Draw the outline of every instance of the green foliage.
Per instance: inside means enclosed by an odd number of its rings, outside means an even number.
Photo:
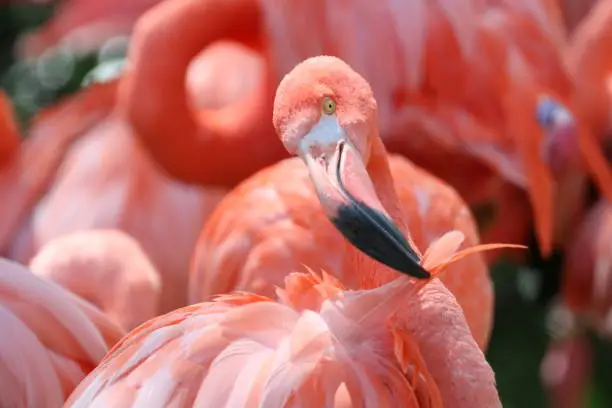
[[[30,61],[16,61],[14,53],[15,49],[15,43],[19,36],[38,26],[51,16],[53,9],[48,6],[32,6],[13,5],[0,7],[0,85],[10,96],[21,124],[24,128],[30,118],[42,108],[50,105],[64,96],[72,93],[81,87],[82,80],[88,72],[98,64],[97,54],[81,56],[76,56],[62,49],[56,50],[46,53],[38,59]]]

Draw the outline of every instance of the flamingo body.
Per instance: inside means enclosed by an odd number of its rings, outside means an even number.
[[[223,194],[222,190],[207,190],[205,194],[202,189],[181,184],[170,179],[158,170],[141,149],[125,121],[110,116],[92,129],[69,150],[54,184],[43,200],[38,203],[29,220],[22,228],[12,247],[11,254],[14,259],[28,262],[45,243],[67,233],[91,229],[112,228],[126,232],[137,240],[162,276],[162,296],[159,310],[163,312],[185,304],[188,260],[201,225]]]
[[[306,168],[298,159],[288,159],[257,173],[228,194],[212,214],[200,236],[192,260],[189,286],[191,302],[203,301],[216,294],[237,290],[249,291],[271,297],[275,287],[281,285],[288,271],[299,270],[306,264],[315,271],[322,270],[330,272],[350,289],[359,287],[360,277],[346,267],[343,238],[325,216],[320,207]],[[455,191],[444,183],[397,155],[391,155],[389,159],[397,193],[413,240],[419,249],[425,250],[429,244],[451,229],[461,230],[466,236],[466,246],[478,245],[479,239],[475,224],[468,208]],[[493,299],[492,284],[482,257],[478,255],[453,264],[441,279],[456,297],[464,312],[473,334],[480,346],[485,350],[492,327]]]

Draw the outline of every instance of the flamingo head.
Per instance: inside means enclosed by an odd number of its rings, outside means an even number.
[[[536,108],[536,117],[538,123],[545,133],[545,136],[542,147],[542,156],[555,174],[559,174],[570,167],[574,166],[578,156],[578,146],[577,142],[579,135],[579,129],[576,117],[561,103],[553,98],[548,96],[544,96],[539,99]]]
[[[273,117],[274,126],[288,152],[301,158],[308,167],[310,175],[326,215],[350,243],[372,258],[400,272],[419,278],[429,278],[430,274],[419,265],[419,257],[381,204],[367,169],[373,143],[378,135],[377,126],[377,107],[369,83],[340,59],[328,56],[309,58],[296,66],[280,83],[275,98]]]

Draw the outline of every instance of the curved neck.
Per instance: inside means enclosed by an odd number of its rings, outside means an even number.
[[[223,110],[198,113],[190,106],[185,77],[190,63],[203,48],[220,39],[228,39],[252,44],[260,39],[262,19],[259,2],[255,0],[174,0],[161,3],[142,17],[137,25],[129,55],[130,67],[122,84],[120,102],[137,134],[153,157],[170,175],[187,182],[231,186],[263,167],[287,156],[280,142],[275,136],[271,121],[274,84],[270,75],[248,96]]]
[[[408,226],[399,201],[389,163],[387,150],[378,134],[373,139],[370,159],[367,166],[367,170],[372,181],[378,197],[387,212],[400,229],[405,236],[409,237]]]

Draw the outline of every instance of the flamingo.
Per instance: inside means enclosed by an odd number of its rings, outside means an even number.
[[[200,234],[191,261],[189,284],[189,302],[193,303],[207,300],[213,295],[237,290],[248,291],[270,297],[274,296],[275,288],[282,285],[288,270],[299,270],[304,263],[315,270],[321,269],[333,274],[346,288],[359,288],[360,276],[345,266],[348,254],[343,252],[344,240],[322,211],[306,169],[300,159],[293,158],[282,161],[255,174],[226,195],[214,210]],[[475,223],[467,206],[453,189],[400,156],[390,155],[389,160],[395,188],[411,237],[418,249],[424,250],[435,240],[449,230],[457,229],[466,236],[465,246],[478,245],[478,234]],[[493,289],[487,266],[479,255],[453,263],[441,280],[457,299],[478,345],[484,350],[488,342],[493,320]]]
[[[52,182],[61,164],[67,149],[73,143],[88,129],[108,114],[115,92],[114,84],[93,84],[74,96],[40,112],[36,117],[25,140],[13,152],[0,172],[0,199],[2,206],[0,229],[0,253],[7,255],[16,235],[36,204],[41,198]]]
[[[30,262],[29,269],[36,275],[53,281],[96,306],[121,328],[129,331],[145,321],[158,315],[159,299],[161,295],[161,279],[158,272],[137,241],[128,235],[118,230],[88,230],[63,235],[45,244]]]
[[[60,169],[44,185],[46,189],[32,200],[29,209],[23,209],[23,197],[13,197],[14,210],[27,219],[9,220],[6,226],[6,252],[11,258],[27,264],[43,244],[64,234],[81,230],[104,228],[121,229],[136,238],[161,274],[163,290],[158,311],[165,312],[186,304],[188,260],[200,229],[208,214],[225,193],[225,188],[187,186],[170,178],[145,154],[123,114],[119,85],[121,78],[110,78],[105,84],[93,83],[83,91],[95,97],[96,92],[110,93],[103,112],[90,127],[78,133],[78,141],[63,149]],[[220,43],[214,48],[203,52],[196,60],[189,79],[203,71],[203,79],[192,81],[192,86],[200,86],[211,93],[209,98],[199,97],[196,103],[214,109],[231,100],[236,86],[246,86],[254,80],[237,70],[225,69],[221,78],[219,59],[231,56],[235,62],[256,66],[259,62],[238,45],[230,43]],[[21,188],[21,174],[8,173],[6,186]],[[81,96],[77,96],[55,107],[61,112],[64,105],[77,104]],[[34,125],[47,136],[57,130]],[[171,247],[167,244],[169,238],[175,243]],[[15,214],[6,213],[7,219]]]
[[[8,252],[11,258],[27,264],[44,244],[67,233],[92,229],[109,228],[122,230],[136,239],[162,276],[162,292],[158,312],[165,312],[186,304],[186,296],[188,260],[201,225],[224,193],[223,189],[206,189],[184,185],[169,178],[159,170],[140,147],[129,126],[122,118],[117,108],[83,135],[67,152],[53,183],[42,199],[36,203],[26,222],[21,225]],[[169,239],[173,244],[168,246]]]
[[[19,136],[13,133],[18,128],[9,121],[0,123],[5,130],[6,146],[14,146],[7,149],[6,168],[0,170],[0,196],[3,204],[2,221],[0,225],[0,252],[27,262],[36,248],[14,250],[15,238],[35,206],[48,190],[62,164],[66,153],[75,141],[79,140],[110,114],[115,104],[118,81],[111,78],[105,82],[95,81],[51,107],[43,110],[37,114],[23,143],[15,150],[15,143]],[[255,78],[243,74],[237,67],[250,67],[256,74],[260,61],[238,44],[224,42],[202,52],[191,66],[187,80],[193,88],[201,87],[202,93],[190,88],[192,95],[207,95],[193,98],[199,106],[214,108],[231,101],[235,96],[236,87],[248,88]],[[236,64],[234,68],[220,65],[218,61],[228,57]],[[219,75],[222,67],[224,75]],[[3,116],[7,121],[10,116]]]
[[[269,108],[272,104],[276,81],[268,63],[267,52],[260,42],[262,18],[259,1],[202,2],[174,0],[160,3],[142,16],[135,25],[133,38],[128,51],[128,74],[125,81],[125,109],[131,124],[153,158],[173,177],[191,183],[232,187],[257,171],[288,156],[273,132]],[[193,58],[204,49],[220,40],[239,42],[260,53],[266,60],[265,66],[254,71],[245,69],[249,76],[255,73],[260,76],[255,87],[228,106],[195,112],[185,87],[185,76]],[[150,59],[151,52],[172,57],[162,59]],[[202,20],[215,15],[213,24],[201,24]]]
[[[422,258],[399,230],[407,230],[393,186],[385,151],[375,123],[376,103],[368,83],[340,59],[332,57],[316,57],[299,64],[279,85],[274,104],[274,126],[287,150],[305,161],[325,212],[344,236],[353,266],[363,272],[362,289],[348,290],[336,279],[324,273],[320,277],[313,272],[288,274],[283,289],[277,290],[277,300],[245,292],[218,296],[215,300],[185,307],[145,323],[126,336],[72,394],[65,407],[98,406],[252,406],[382,406],[403,403],[407,406],[488,407],[501,406],[490,367],[470,334],[456,300],[436,277],[444,266],[465,255],[498,245],[475,247],[456,253],[464,235],[453,230],[432,245]],[[398,277],[391,267],[420,279],[416,282],[407,276]],[[380,285],[385,276],[389,282]]]
[[[403,154],[455,187],[470,205],[481,204],[484,199],[507,203],[506,198],[521,196],[502,185],[506,182],[528,193],[542,254],[547,255],[565,234],[555,231],[555,222],[563,224],[565,210],[555,211],[554,205],[578,206],[579,196],[556,201],[555,175],[561,176],[578,165],[593,175],[604,194],[612,198],[612,177],[590,133],[583,130],[571,104],[572,84],[562,65],[558,19],[554,18],[554,4],[547,2],[480,1],[381,3],[345,6],[331,1],[322,3],[237,0],[170,0],[153,7],[138,20],[129,52],[131,74],[126,87],[127,112],[145,147],[169,174],[188,182],[229,185],[284,157],[268,126],[269,112],[261,108],[270,105],[272,90],[279,78],[301,59],[322,53],[340,56],[371,82],[379,102],[381,135],[391,151]],[[184,71],[195,53],[221,38],[252,43],[266,59],[266,72],[258,87],[235,104],[219,112],[194,115],[184,91]],[[215,160],[200,160],[210,150],[216,151]],[[505,227],[515,235],[517,222],[509,221]],[[356,48],[360,32],[370,33]],[[174,57],[152,60],[149,56],[159,54]],[[459,165],[470,173],[455,171]],[[171,151],[167,146],[169,138],[173,140]],[[494,181],[501,176],[504,183]]]
[[[0,345],[0,378],[3,388],[0,398],[0,405],[4,407],[26,407],[61,406],[76,386],[102,359],[110,347],[117,343],[124,333],[101,312],[97,308],[55,284],[37,277],[24,266],[4,259],[0,259],[0,323],[2,330]]]

